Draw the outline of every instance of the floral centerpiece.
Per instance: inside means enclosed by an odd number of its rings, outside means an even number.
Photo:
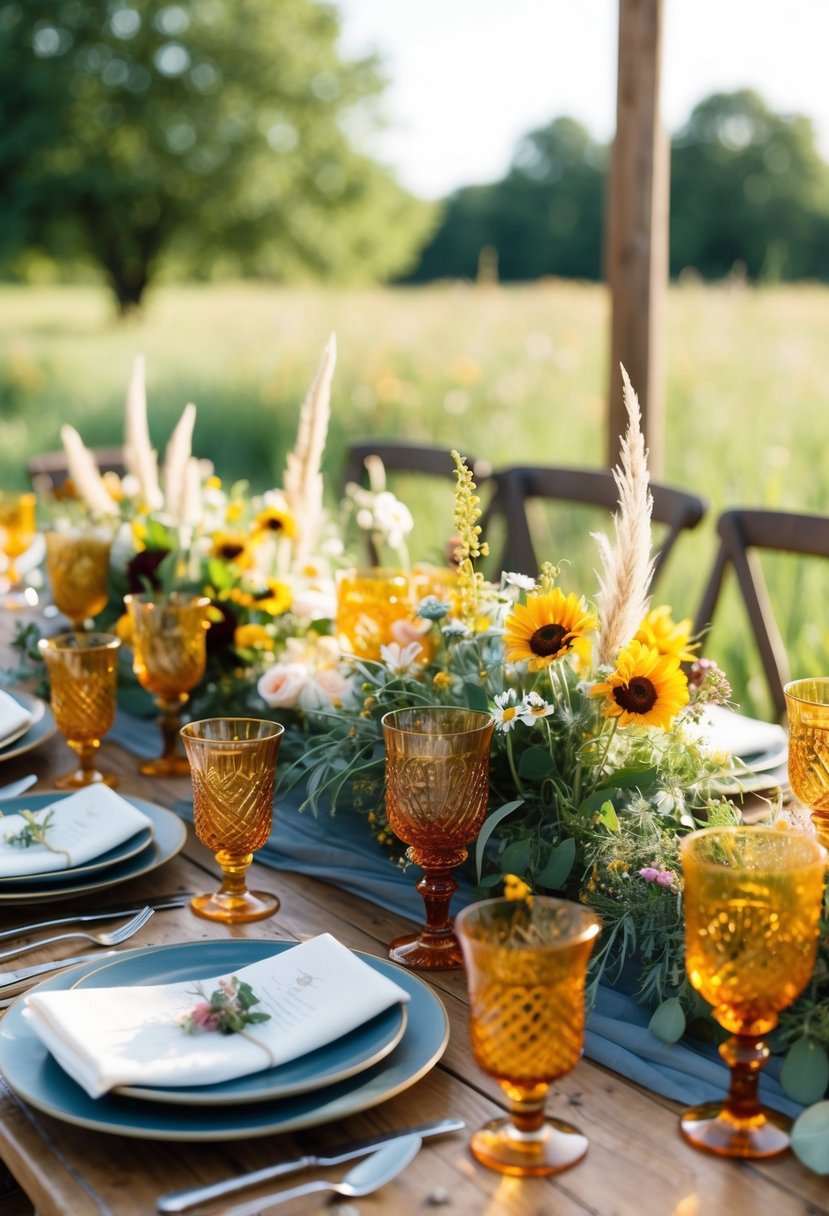
[[[497,586],[486,582],[475,565],[486,552],[479,522],[481,511],[470,472],[457,452],[456,530],[459,536],[457,586],[446,601],[424,598],[417,611],[424,634],[384,645],[379,662],[351,659],[352,685],[331,708],[298,715],[293,728],[307,730],[302,753],[285,775],[306,788],[305,808],[334,812],[343,799],[363,810],[370,828],[397,864],[406,864],[385,823],[380,719],[388,710],[420,704],[459,704],[491,711],[498,724],[492,746],[489,816],[475,846],[474,879],[483,892],[508,881],[586,902],[601,913],[604,927],[592,964],[592,984],[625,982],[654,1012],[650,1027],[666,1041],[676,1040],[703,1011],[684,974],[680,844],[683,834],[702,825],[739,823],[739,810],[719,792],[734,779],[730,758],[712,752],[700,723],[707,704],[726,704],[732,692],[717,665],[698,657],[689,621],[674,622],[668,607],[647,604],[651,570],[651,501],[638,401],[625,374],[625,395],[629,424],[615,475],[620,496],[613,537],[597,536],[602,569],[594,605],[559,587],[556,567],[546,563],[537,577],[506,573]],[[819,999],[827,987],[827,949],[816,970],[814,992],[785,1016],[781,1035],[801,1053],[826,1061],[829,1027]],[[786,1081],[800,1101],[822,1096],[820,1084],[796,1058]],[[267,673],[258,684],[266,703],[276,705]]]

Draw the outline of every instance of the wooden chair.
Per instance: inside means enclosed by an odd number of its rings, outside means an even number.
[[[717,523],[720,544],[708,582],[703,593],[694,630],[699,632],[711,626],[727,569],[733,567],[759,653],[772,702],[779,719],[784,716],[786,707],[783,686],[791,678],[785,645],[778,626],[757,551],[764,551],[816,557],[829,558],[829,517],[758,509],[732,509],[723,513]]]
[[[343,485],[351,483],[366,486],[368,482],[366,461],[373,457],[380,458],[387,473],[421,477],[429,481],[455,481],[455,468],[448,448],[386,440],[359,441],[348,448],[344,462]],[[480,491],[491,475],[491,466],[463,452]],[[446,541],[450,539],[453,529],[450,501],[447,497]],[[368,538],[369,557],[373,565],[379,564],[380,556],[372,540]]]
[[[34,489],[39,493],[46,495],[60,494],[60,490],[69,477],[67,459],[63,449],[32,456],[27,463],[27,474]],[[122,476],[125,472],[123,447],[118,446],[91,449],[100,472],[112,471]]]
[[[530,526],[529,510],[534,500],[593,506],[615,513],[618,503],[618,492],[611,470],[545,466],[518,466],[495,471],[492,476],[495,489],[484,519],[484,535],[488,534],[499,518],[505,534],[500,562],[492,571],[494,577],[503,569],[534,575],[539,570],[539,561]],[[701,498],[682,490],[664,485],[652,484],[653,509],[652,518],[655,523],[665,525],[665,532],[660,542],[654,565],[654,583],[658,577],[671,550],[682,531],[695,528],[706,512],[707,505]]]

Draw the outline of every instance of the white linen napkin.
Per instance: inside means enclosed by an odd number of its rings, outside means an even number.
[[[26,827],[26,821],[20,813],[0,817],[0,878],[22,877],[62,870],[88,862],[129,839],[143,829],[152,827],[152,820],[105,785],[94,785],[33,812],[40,823],[50,811],[54,813],[46,835],[47,844],[36,844],[24,847],[10,843],[9,839]]]
[[[4,691],[0,690],[0,747],[18,737],[32,724],[32,715],[10,695]]]
[[[409,993],[362,961],[329,934],[324,934],[224,976],[198,981],[208,999],[222,978],[233,976],[249,984],[260,1001],[252,1010],[269,1014],[271,1020],[247,1026],[243,1034],[185,1033],[179,1021],[202,999],[193,980],[165,986],[139,986],[32,993],[26,1001],[31,1026],[61,1066],[94,1098],[125,1084],[158,1087],[208,1085],[253,1073],[288,1062],[335,1040],[395,1004],[408,1001]]]
[[[786,743],[786,733],[780,725],[747,717],[722,706],[708,706],[700,724],[704,738],[712,750],[729,753],[738,758],[757,756],[777,749]]]

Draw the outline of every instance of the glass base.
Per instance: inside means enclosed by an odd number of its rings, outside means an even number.
[[[76,790],[102,784],[111,788],[116,788],[118,784],[118,778],[116,774],[110,773],[103,773],[96,769],[89,770],[77,769],[69,773],[63,774],[53,779],[52,784],[54,788],[61,790]]]
[[[229,924],[244,924],[264,919],[273,915],[280,906],[280,900],[272,893],[257,891],[246,891],[240,894],[218,892],[197,895],[191,900],[190,908],[197,916],[213,921]]]
[[[763,1107],[753,1118],[740,1119],[727,1112],[725,1101],[706,1104],[686,1110],[680,1118],[680,1131],[684,1138],[697,1148],[715,1155],[739,1158],[770,1158],[785,1152],[790,1146],[789,1130],[792,1121],[778,1112]]]
[[[171,756],[162,756],[155,759],[143,761],[138,765],[138,770],[142,775],[160,777],[185,777],[190,776],[190,765],[185,756],[173,755]]]
[[[503,1174],[526,1177],[551,1175],[565,1170],[577,1164],[586,1154],[588,1147],[587,1137],[571,1124],[552,1118],[546,1118],[537,1132],[520,1133],[509,1118],[499,1118],[488,1123],[473,1135],[470,1144],[472,1155],[485,1166]]]
[[[453,933],[449,933],[443,938],[433,943],[423,939],[419,934],[408,935],[395,939],[389,946],[389,958],[403,967],[424,970],[441,970],[463,968],[463,959],[460,945]]]

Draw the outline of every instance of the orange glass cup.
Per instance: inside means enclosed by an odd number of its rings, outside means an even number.
[[[336,626],[339,643],[343,649],[361,659],[379,660],[381,647],[394,641],[394,627],[397,623],[410,620],[412,616],[410,577],[400,569],[374,568],[346,570],[339,573],[337,581],[337,607]]]
[[[57,789],[78,789],[101,783],[114,788],[117,784],[117,776],[100,771],[95,764],[102,737],[113,727],[116,711],[117,669],[120,640],[113,635],[94,633],[67,633],[39,640],[38,645],[46,666],[51,688],[51,706],[59,729],[78,756],[78,768],[53,780]]]
[[[28,602],[25,595],[19,591],[20,577],[15,563],[29,548],[36,538],[36,496],[33,492],[16,493],[0,492],[0,550],[8,560],[5,575],[6,588],[8,593],[4,601],[4,606],[13,608],[25,606]]]
[[[271,832],[276,759],[284,728],[274,722],[243,718],[217,718],[189,723],[180,730],[192,777],[195,831],[200,841],[213,851],[223,873],[220,891],[194,896],[190,906],[202,918],[230,924],[246,923],[270,917],[279,907],[279,899],[271,893],[247,890],[245,877],[256,850],[265,844]]]
[[[107,530],[92,528],[81,529],[52,530],[45,534],[47,571],[54,603],[70,621],[75,632],[83,629],[85,621],[101,612],[108,602],[109,588],[109,562],[113,535]]]
[[[187,776],[191,770],[186,758],[178,750],[181,711],[191,691],[203,677],[206,665],[206,632],[209,627],[207,612],[210,602],[207,597],[173,594],[168,596],[132,595],[125,597],[132,625],[133,666],[140,685],[155,696],[160,713],[159,721],[163,743],[162,756],[140,763],[139,772],[153,776]]]
[[[792,791],[798,799],[811,809],[811,818],[818,838],[825,847],[829,848],[829,676],[796,680],[787,684],[784,689],[789,729],[788,770],[789,781]]]
[[[425,902],[426,924],[418,933],[393,940],[388,956],[403,966],[431,970],[461,967],[464,960],[449,917],[450,900],[458,885],[451,872],[467,858],[466,845],[478,835],[486,816],[489,790],[489,750],[495,722],[489,714],[456,707],[431,706],[390,711],[381,719],[386,751],[386,804],[389,827],[408,846],[407,857],[425,871],[416,886]]]
[[[815,962],[827,859],[826,850],[807,833],[765,826],[705,828],[684,838],[680,853],[684,875],[686,966],[690,983],[713,1006],[712,1015],[732,1036],[718,1048],[732,1074],[726,1098],[684,1111],[680,1121],[681,1134],[694,1146],[717,1155],[744,1158],[773,1157],[789,1149],[789,1119],[760,1105],[758,1094],[759,1073],[771,1054],[765,1039],[777,1024],[779,1013],[794,1002],[811,977]]]
[[[539,1176],[557,1173],[576,1164],[587,1153],[588,1139],[572,1124],[545,1116],[545,1102],[551,1083],[574,1068],[583,1050],[586,968],[601,926],[597,914],[582,905],[549,897],[532,896],[524,900],[493,899],[470,905],[454,921],[466,963],[470,1000],[470,1031],[473,1054],[478,1066],[500,1083],[509,1101],[509,1116],[493,1120],[474,1134],[470,1148],[477,1160],[495,1171],[514,1176]]]

